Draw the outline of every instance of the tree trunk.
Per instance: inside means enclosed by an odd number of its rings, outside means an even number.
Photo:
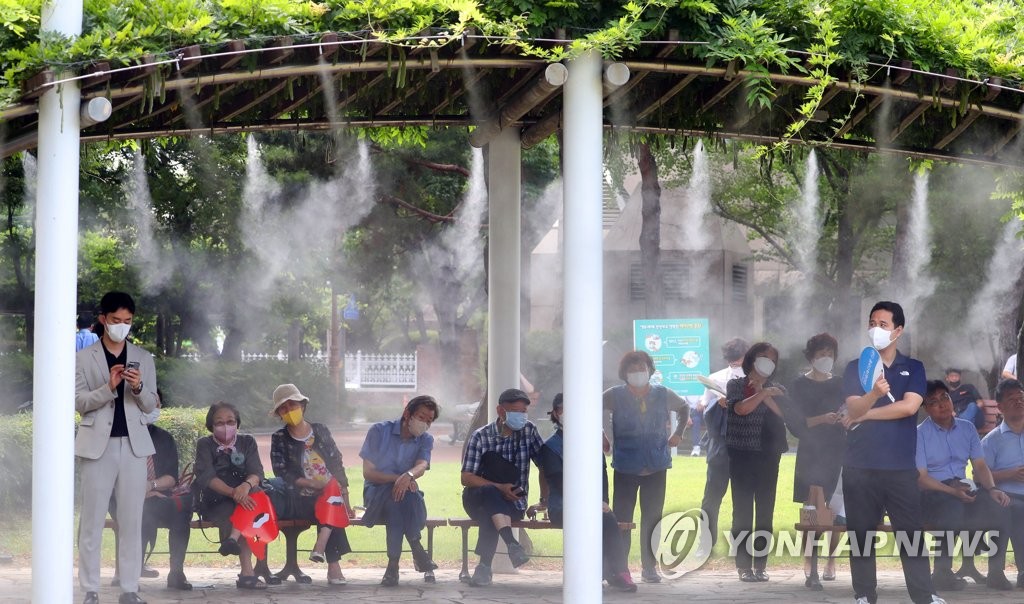
[[[660,196],[661,192],[656,161],[648,144],[640,144],[637,149],[638,165],[642,180],[641,194],[642,202],[642,222],[639,243],[642,270],[644,277],[646,314],[647,318],[663,318],[665,313],[662,271],[660,264]]]

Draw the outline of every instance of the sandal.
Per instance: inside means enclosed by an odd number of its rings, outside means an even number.
[[[267,584],[259,578],[255,576],[239,576],[239,578],[236,582],[236,588],[250,590],[264,590],[267,588]]]

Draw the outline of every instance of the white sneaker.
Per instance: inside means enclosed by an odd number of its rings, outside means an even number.
[[[701,446],[697,445],[693,447],[693,448],[690,455],[693,457],[697,457],[701,455]]]
[[[869,598],[865,597],[860,597],[856,600],[855,604],[870,604]]]
[[[935,594],[933,594],[932,597],[931,603],[934,604],[947,604],[946,600],[942,598]]]

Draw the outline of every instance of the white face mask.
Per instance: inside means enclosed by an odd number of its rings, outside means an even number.
[[[636,372],[627,373],[627,383],[634,388],[641,388],[649,384],[650,380],[650,374],[646,371],[640,371]]]
[[[868,330],[868,336],[874,348],[878,350],[881,350],[889,346],[892,341],[891,337],[892,332],[879,327],[873,327]]]
[[[832,371],[834,364],[834,358],[827,356],[816,358],[812,363],[812,367],[820,373],[828,374]]]
[[[125,340],[128,335],[131,328],[131,324],[125,323],[120,323],[118,324],[108,324],[104,325],[105,332],[112,342],[119,343]]]
[[[161,410],[160,408],[156,408],[152,411],[147,413],[142,413],[142,419],[143,423],[148,425],[156,423],[160,416]]]
[[[776,367],[775,363],[770,359],[766,357],[757,357],[754,361],[754,368],[757,373],[763,377],[766,378],[770,377],[774,372]]]
[[[414,417],[410,417],[408,421],[408,428],[410,432],[414,437],[418,437],[425,433],[428,429],[428,424]]]

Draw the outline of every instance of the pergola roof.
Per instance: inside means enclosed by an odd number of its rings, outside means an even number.
[[[178,50],[171,59],[148,60],[137,66],[114,69],[102,61],[80,68],[78,75],[84,98],[108,97],[114,110],[109,120],[83,129],[82,141],[248,131],[418,125],[434,126],[520,123],[524,147],[535,144],[561,128],[562,88],[544,81],[546,61],[521,54],[516,46],[469,35],[458,43],[398,50],[394,45],[355,35],[326,33],[313,43],[296,43],[286,36],[255,47],[244,41],[233,41],[208,50],[195,45]],[[955,71],[933,75],[902,64],[875,68],[875,77],[860,82],[844,76],[827,88],[814,120],[799,132],[799,142],[870,151],[880,150],[917,157],[1020,166],[1018,145],[1010,145],[1021,131],[1024,93],[993,78],[978,82],[958,77]],[[770,73],[777,94],[769,108],[749,108],[744,84],[751,73],[733,64],[709,65],[693,56],[691,43],[667,40],[646,42],[620,59],[630,70],[630,80],[622,87],[605,86],[605,126],[637,131],[775,142],[781,139],[817,79],[794,73]],[[0,142],[0,157],[35,147],[38,95],[59,81],[53,71],[45,71],[27,81],[20,101],[0,111],[5,134]]]

